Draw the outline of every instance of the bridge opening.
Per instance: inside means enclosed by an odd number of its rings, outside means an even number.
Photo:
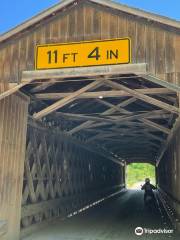
[[[126,168],[126,185],[128,189],[140,189],[143,184],[144,184],[145,180],[145,178],[150,178],[152,184],[155,185],[156,185],[156,174],[155,172],[156,170],[154,165],[147,163],[130,163],[132,164],[128,164]]]

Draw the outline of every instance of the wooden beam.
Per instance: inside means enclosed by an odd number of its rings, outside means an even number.
[[[65,98],[60,100],[46,108],[37,113],[36,113],[32,116],[36,119],[39,119],[49,114],[66,105],[75,100],[77,96],[78,96],[84,92],[91,89],[92,88],[96,86],[97,87],[102,84],[104,80],[97,80],[93,82],[80,89],[73,93],[69,96],[65,97]]]
[[[54,79],[50,79],[49,81],[43,82],[38,85],[38,86],[34,87],[29,91],[32,93],[33,93],[47,89],[50,85],[51,86],[56,83],[56,80]],[[62,81],[58,81],[59,83]]]
[[[140,122],[142,122],[147,125],[158,130],[159,131],[161,131],[167,134],[169,134],[169,130],[170,131],[168,128],[164,127],[163,126],[153,122],[147,119],[143,118],[139,119]],[[113,104],[106,102],[108,101],[100,100],[100,99],[96,101],[100,102],[105,103],[112,107],[114,106]],[[133,113],[129,111],[124,109],[125,113],[127,113],[128,115],[128,113],[132,114]],[[119,111],[121,111],[121,109],[117,109],[120,107],[116,106],[116,110]],[[139,123],[134,123],[134,124],[138,124]],[[131,123],[133,124],[133,122]]]
[[[143,63],[138,63],[140,64],[128,64],[120,65],[122,64],[116,65],[101,66],[89,67],[70,68],[51,70],[44,70],[28,71],[24,71],[22,72],[22,76],[23,82],[29,82],[29,80],[36,79],[36,80],[41,79],[61,79],[73,77],[77,77],[102,76],[111,75],[130,74],[143,75],[147,73],[146,68],[147,68],[147,64]]]
[[[112,90],[110,91],[89,92],[86,92],[80,95],[78,98],[86,99],[87,98],[98,98],[101,96],[102,98],[117,97],[125,97],[132,96],[132,94],[125,92],[127,91],[122,90],[118,91],[119,90]],[[62,93],[64,92],[60,93],[45,93],[35,94],[35,96],[37,99],[46,100],[54,100],[63,98],[72,94],[71,92]],[[147,88],[143,89],[135,89],[136,91],[141,93],[150,95],[161,94],[173,94],[175,93],[171,90],[164,88]],[[38,90],[44,90],[44,88],[40,88],[41,85],[32,89],[34,90],[30,92],[34,92]],[[42,86],[46,84],[46,86],[49,86],[48,83],[42,83]]]
[[[118,108],[119,110],[121,106],[126,106],[130,104],[132,102],[136,100],[133,98],[131,99],[129,99],[122,102],[116,106],[115,105],[111,106],[111,108],[103,112],[101,115],[104,116],[108,114],[110,114],[117,110]],[[68,132],[69,134],[73,134],[83,129],[88,127],[94,123],[94,121],[87,121],[83,123],[76,127],[75,127]]]
[[[171,141],[174,137],[176,133],[180,127],[180,118],[179,116],[176,120],[176,121],[173,126],[173,127],[170,132],[167,139],[165,145],[164,143],[160,151],[160,155],[157,157],[156,162],[156,166],[158,166],[160,162],[168,147],[171,142]]]
[[[180,86],[176,84],[165,81],[161,79],[156,76],[154,76],[149,74],[144,76],[143,77],[143,78],[149,81],[159,85],[175,92],[180,92]]]
[[[2,93],[0,93],[0,100],[1,100],[17,92],[18,90],[19,92],[19,89],[23,87],[32,81],[34,80],[32,78],[32,80],[28,82],[28,81],[24,83],[22,83],[13,87],[6,91]]]
[[[136,91],[136,90],[131,89],[121,84],[115,82],[109,81],[111,80],[106,80],[106,83],[110,86],[116,89],[121,89],[125,91],[126,91],[131,94],[135,97],[139,99],[155,106],[157,106],[161,108],[174,113],[179,114],[180,112],[179,108],[173,106],[156,99],[152,98],[153,97],[148,96]]]
[[[163,110],[154,110],[156,111],[151,111],[143,113],[136,114],[128,116],[123,116],[121,117],[117,116],[105,115],[103,118],[102,114],[100,114],[97,116],[81,114],[68,113],[60,112],[56,112],[56,116],[61,116],[67,118],[69,118],[71,121],[75,119],[76,121],[79,120],[79,121],[86,120],[90,120],[100,122],[106,122],[118,124],[121,122],[133,120],[138,119],[143,117],[150,118],[158,118],[158,119],[164,116]],[[165,117],[168,118],[169,116],[169,115]]]
[[[153,122],[147,119],[144,119],[143,117],[143,123],[147,124],[147,125],[157,129],[159,131],[161,131],[167,134],[171,133],[170,132],[170,129],[168,128]]]

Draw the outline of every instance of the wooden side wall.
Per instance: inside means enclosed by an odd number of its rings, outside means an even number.
[[[180,143],[180,127],[174,138],[170,144],[161,161],[159,165],[157,170],[158,176],[158,183],[159,187],[163,190],[168,199],[167,199],[172,206],[175,210],[179,217],[180,219],[180,147],[179,149]]]
[[[40,226],[43,226],[56,217],[61,218],[67,217],[68,214],[72,213],[105,197],[117,192],[124,187],[124,168],[118,164],[111,161],[82,147],[82,145],[77,144],[77,141],[73,141],[56,130],[45,128],[33,121],[28,126],[27,143],[22,198],[21,229],[21,237],[32,232]]]
[[[1,240],[19,240],[20,223],[21,207],[22,191],[23,177],[24,165],[25,151],[26,135],[27,121],[28,99],[21,95],[12,95],[0,101],[0,220],[5,221],[7,225],[6,230],[0,237]]]
[[[5,43],[0,44],[0,91],[4,91],[7,87],[7,82],[18,82],[21,78],[21,72],[24,70],[30,70],[34,69],[34,47],[38,44],[61,42],[69,42],[85,40],[130,37],[132,40],[132,62],[135,63],[147,62],[149,66],[149,72],[158,76],[168,81],[180,84],[180,31],[154,23],[143,20],[137,17],[133,17],[127,14],[90,3],[86,3],[84,2],[70,8],[63,12],[58,13],[56,16],[53,16],[36,26],[21,34],[17,37],[13,37]]]

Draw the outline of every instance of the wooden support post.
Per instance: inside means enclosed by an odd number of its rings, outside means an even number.
[[[0,221],[5,221],[7,226],[6,230],[0,238],[2,240],[19,240],[20,226],[21,207],[22,189],[23,180],[24,164],[25,155],[26,135],[27,122],[28,110],[28,98],[21,94],[17,93],[6,98],[0,101]]]

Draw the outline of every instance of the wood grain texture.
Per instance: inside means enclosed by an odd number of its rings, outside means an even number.
[[[0,219],[7,220],[8,230],[5,239],[12,239],[17,240],[19,239],[20,223],[21,203],[24,165],[25,147],[26,138],[27,118],[27,113],[28,101],[26,101],[18,95],[12,95],[0,101],[0,107],[1,111],[0,118],[0,193]]]

